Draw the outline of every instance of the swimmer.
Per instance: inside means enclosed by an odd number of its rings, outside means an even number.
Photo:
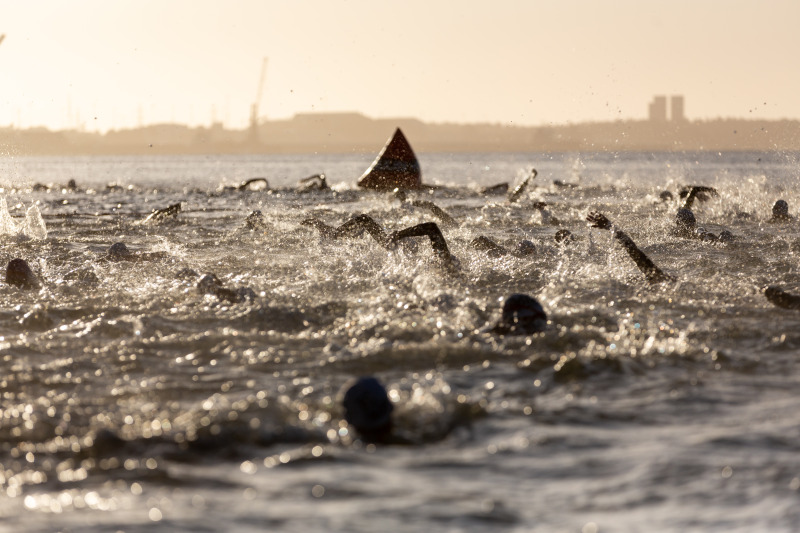
[[[264,189],[270,189],[269,183],[267,179],[262,177],[258,177],[256,178],[252,178],[245,181],[235,188],[238,190],[243,191],[249,189],[252,184],[259,183],[264,183]]]
[[[530,181],[536,178],[538,172],[534,167],[531,172],[511,193],[508,198],[508,203],[513,203],[517,201],[527,187]]]
[[[542,201],[538,201],[533,203],[531,207],[539,211],[541,216],[542,224],[553,225],[561,225],[560,220],[553,216],[550,211],[546,208],[548,204]]]
[[[547,324],[547,316],[541,304],[535,299],[525,294],[511,294],[506,300],[503,306],[501,319],[489,331],[498,335],[528,335],[543,331]]]
[[[562,245],[566,245],[571,244],[577,240],[575,236],[568,230],[562,229],[558,230],[554,236],[555,243]]]
[[[665,190],[660,193],[658,198],[660,203],[664,203],[671,202],[674,198],[673,194],[669,191]]]
[[[5,282],[10,285],[23,289],[35,289],[41,287],[37,277],[33,272],[28,263],[24,259],[16,258],[9,261],[6,268],[6,273]]]
[[[342,400],[345,420],[365,442],[374,443],[388,443],[393,441],[392,434],[392,413],[394,408],[383,385],[375,377],[362,377],[348,386]]]
[[[169,217],[175,218],[181,211],[181,203],[179,202],[163,208],[153,210],[145,219],[140,222],[142,224],[157,223],[162,221]]]
[[[164,258],[167,256],[166,252],[131,252],[123,242],[118,242],[111,245],[108,250],[106,255],[103,259],[109,262],[135,262],[155,260]]]
[[[368,215],[362,214],[352,218],[337,228],[332,227],[313,217],[303,220],[300,224],[316,228],[324,238],[335,239],[358,237],[365,231],[371,235],[381,246],[389,250],[394,250],[397,246],[402,245],[408,250],[413,251],[417,249],[412,245],[407,245],[405,239],[412,237],[428,237],[430,241],[435,256],[445,270],[452,274],[460,273],[460,264],[457,258],[451,254],[440,228],[433,222],[423,223],[397,231],[388,236],[384,229]]]
[[[764,291],[765,297],[775,306],[787,309],[800,310],[800,296],[789,293],[775,286],[769,286]]]
[[[324,173],[316,174],[304,178],[299,181],[300,184],[297,189],[297,192],[326,191],[330,189]]]
[[[256,296],[255,292],[248,287],[240,287],[235,290],[229,289],[224,287],[221,281],[215,274],[206,274],[199,279],[196,285],[199,292],[204,295],[211,295],[217,297],[219,300],[231,303],[240,303],[246,301],[253,301]],[[189,278],[192,273],[197,274],[188,268],[178,272],[178,276],[184,279]]]
[[[312,227],[317,229],[322,237],[329,239],[337,239],[358,237],[365,231],[371,235],[381,246],[388,247],[390,239],[383,228],[368,215],[362,214],[353,217],[339,227],[335,228],[326,224],[320,220],[314,217],[304,219],[301,223],[301,225]]]
[[[703,228],[697,228],[695,216],[690,209],[683,207],[678,210],[676,217],[676,225],[672,230],[672,234],[679,237],[699,240],[716,243],[728,243],[734,240],[733,234],[729,230],[724,230],[718,235],[712,233],[707,231]]]
[[[782,199],[778,199],[775,203],[772,208],[772,216],[769,220],[770,223],[783,223],[790,222],[795,220],[795,218],[789,214],[789,207],[787,202]]]
[[[479,236],[471,241],[469,245],[472,248],[479,251],[485,252],[488,257],[493,258],[497,258],[511,255],[517,257],[523,257],[535,254],[536,248],[534,244],[528,240],[523,240],[518,243],[513,250],[509,250],[489,238],[485,236]]]
[[[434,222],[426,222],[394,232],[389,239],[389,247],[398,244],[404,239],[411,237],[428,237],[435,255],[444,269],[452,274],[460,273],[460,263],[458,259],[451,254],[444,237],[439,227]]]
[[[612,231],[614,238],[618,240],[643,274],[649,283],[657,283],[669,281],[674,281],[673,277],[665,273],[654,264],[645,253],[640,250],[629,236],[619,229],[614,229],[609,219],[604,215],[598,212],[590,212],[586,219],[590,223],[591,227]]]

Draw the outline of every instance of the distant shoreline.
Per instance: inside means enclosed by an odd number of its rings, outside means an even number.
[[[554,126],[526,127],[502,124],[455,124],[425,123],[415,119],[372,119],[358,113],[298,114],[290,120],[261,122],[257,127],[241,130],[224,129],[220,123],[207,127],[192,127],[176,124],[162,124],[102,133],[71,130],[53,131],[43,128],[21,129],[0,127],[0,155],[12,156],[33,155],[155,155],[338,154],[357,153],[376,154],[399,126],[417,153],[510,152],[629,152],[800,151],[800,120],[767,121],[759,120],[723,119],[708,121],[625,121]]]

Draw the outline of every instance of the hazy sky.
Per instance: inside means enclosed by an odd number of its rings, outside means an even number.
[[[282,0],[0,0],[0,79],[0,125],[73,127],[80,121],[90,131],[167,122],[209,125],[214,118],[229,127],[245,128],[257,91],[263,57],[269,58],[259,115],[267,119],[287,118],[300,112],[359,111],[371,117],[415,117],[434,122],[495,122],[531,125],[646,118],[648,104],[655,94],[684,94],[690,120],[722,117],[800,119],[800,73],[795,58],[800,48],[800,0],[491,0]]]

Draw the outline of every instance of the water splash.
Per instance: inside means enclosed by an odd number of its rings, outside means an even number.
[[[26,213],[25,219],[18,225],[9,212],[5,198],[0,198],[0,235],[8,235],[20,240],[43,240],[47,238],[47,229],[38,207],[34,204],[29,207]]]

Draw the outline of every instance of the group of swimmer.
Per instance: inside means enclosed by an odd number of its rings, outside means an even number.
[[[315,217],[304,218],[300,224],[318,232],[322,239],[334,241],[358,237],[366,233],[381,247],[415,256],[420,252],[415,237],[428,239],[435,263],[447,274],[457,276],[461,273],[460,261],[451,252],[440,226],[450,228],[459,226],[459,222],[431,201],[410,199],[406,190],[420,188],[418,163],[408,147],[405,153],[404,138],[400,132],[400,139],[395,135],[387,146],[399,150],[391,163],[379,158],[359,182],[374,189],[388,191],[405,206],[424,209],[436,219],[393,231],[387,231],[369,215],[358,214],[335,228]],[[383,385],[374,377],[366,376],[347,386],[342,398],[345,419],[365,442],[398,443],[403,440],[392,432],[392,404]],[[546,312],[536,299],[526,294],[512,294],[505,299],[500,319],[485,331],[490,334],[504,336],[529,335],[544,331],[548,320]],[[692,208],[695,201],[705,201],[718,194],[714,188],[702,186],[689,186],[678,192],[682,202],[675,216],[675,224],[671,231],[673,236],[723,245],[734,242],[735,238],[727,229],[715,235],[698,226]],[[615,227],[606,215],[593,210],[585,217],[589,227],[610,232],[631,258],[648,283],[661,283],[675,281],[674,277],[660,269],[623,230]],[[179,280],[194,280],[200,294],[213,296],[223,302],[234,303],[255,300],[255,292],[248,287],[226,288],[214,273],[201,275],[191,269],[186,268],[177,273]],[[510,256],[522,258],[536,253],[536,245],[528,240],[521,240],[509,249],[497,243],[487,236],[481,235],[470,241],[469,246],[491,258]],[[37,289],[42,283],[24,259],[16,258],[7,263],[5,279],[7,284],[23,289]],[[122,241],[111,245],[101,262],[138,262],[162,259],[167,255],[163,252],[132,252]],[[788,293],[777,287],[771,286],[764,289],[765,298],[778,307],[800,310],[800,296]],[[507,194],[508,204],[518,202],[527,186],[536,178],[538,171],[534,170],[509,194],[507,184],[498,184],[486,190],[486,194]],[[153,211],[140,224],[159,223],[179,215],[182,204],[178,203]],[[302,192],[329,190],[325,174],[316,174],[301,181],[298,190]],[[769,223],[786,223],[796,220],[789,213],[788,203],[782,199],[775,202]],[[261,211],[254,211],[245,218],[244,228],[257,231],[267,228]],[[407,172],[399,180],[391,180],[378,173],[382,166],[393,169],[406,168]],[[555,235],[555,243],[567,246],[576,239],[567,229],[560,229]],[[269,189],[266,178],[253,178],[231,189],[244,191],[259,183]],[[530,207],[548,214],[547,222],[558,226],[558,220],[545,211],[545,202],[535,202]],[[659,196],[663,202],[675,199],[666,191]],[[74,189],[78,186],[72,180],[67,188]]]

